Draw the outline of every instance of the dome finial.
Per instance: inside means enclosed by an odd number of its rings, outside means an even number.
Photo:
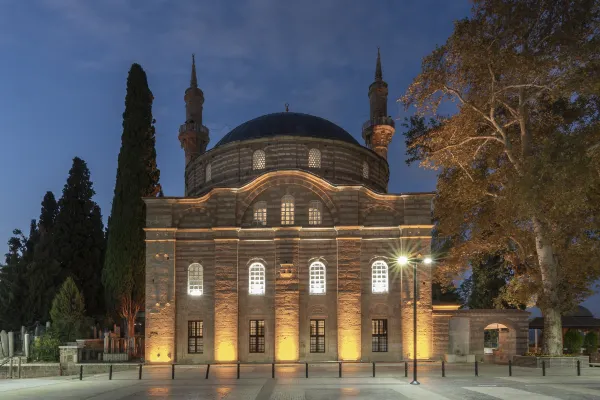
[[[197,81],[195,63],[195,54],[192,54],[192,67],[191,74],[190,87],[195,88],[197,88]]]
[[[377,50],[378,50],[377,57],[376,65],[375,80],[377,81],[381,81],[382,79],[382,72],[381,61],[380,52],[380,48],[378,45]]]
[[[285,103],[285,112],[289,112],[289,103]]]

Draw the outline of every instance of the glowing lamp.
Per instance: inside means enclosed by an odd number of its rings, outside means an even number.
[[[431,264],[433,261],[431,257],[428,257],[424,258],[423,262],[425,263],[423,264]]]
[[[408,258],[405,256],[399,256],[397,260],[400,265],[404,265],[408,264]]]

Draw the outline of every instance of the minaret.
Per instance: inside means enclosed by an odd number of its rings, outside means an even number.
[[[372,149],[382,157],[387,159],[388,146],[395,132],[395,124],[393,119],[387,115],[387,107],[388,87],[387,83],[383,80],[382,73],[380,52],[378,47],[375,76],[375,81],[370,85],[368,94],[370,103],[370,119],[363,124],[363,136],[366,146]]]
[[[185,92],[184,98],[186,105],[186,120],[184,124],[180,126],[178,137],[182,147],[185,151],[186,165],[197,156],[204,153],[209,142],[209,129],[202,125],[202,117],[204,98],[202,90],[198,88],[195,64],[195,58],[192,54],[192,68],[191,73],[190,86]]]

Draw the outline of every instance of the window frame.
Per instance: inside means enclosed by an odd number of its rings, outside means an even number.
[[[249,284],[248,289],[250,295],[264,295],[266,291],[266,270],[264,265],[260,262],[253,262],[248,269]]]
[[[310,319],[310,326],[309,324],[310,332],[310,343],[309,347],[310,353],[326,353],[325,338],[325,319]]]
[[[260,149],[253,151],[252,160],[252,170],[255,171],[265,170],[266,168],[266,154],[264,150]]]
[[[203,354],[203,320],[188,320],[188,354]]]
[[[310,264],[309,269],[309,295],[326,295],[326,271],[327,269],[324,263],[320,261],[315,261]]]
[[[249,353],[265,353],[265,320],[249,320]]]
[[[295,200],[293,196],[288,194],[289,195],[284,195],[281,199],[281,225],[294,225],[295,221]]]
[[[195,296],[200,296],[204,294],[203,287],[203,266],[199,263],[193,262],[188,267],[188,279],[187,283],[188,291],[188,295]]]
[[[322,155],[321,151],[317,148],[311,148],[308,153],[308,167],[312,169],[320,169],[322,166]]]
[[[371,264],[372,274],[371,272],[372,284],[372,294],[382,294],[389,293],[389,266],[385,261],[381,260],[376,260]]]
[[[388,352],[388,319],[372,319],[372,352]]]
[[[266,226],[267,224],[268,209],[266,201],[259,201],[254,204],[253,209],[253,221],[259,221],[261,226]],[[260,217],[265,217],[263,218],[257,218],[257,216]]]
[[[323,220],[323,207],[321,202],[317,200],[314,200],[309,202],[309,225],[321,225]]]

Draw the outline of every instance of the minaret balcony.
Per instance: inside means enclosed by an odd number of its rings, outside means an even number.
[[[208,128],[203,125],[199,123],[193,122],[187,122],[189,123],[182,124],[179,129],[180,134],[191,131],[206,135],[210,134]]]
[[[370,119],[363,124],[362,130],[364,131],[369,129],[375,126],[384,125],[395,127],[395,121],[390,117],[378,117]]]

